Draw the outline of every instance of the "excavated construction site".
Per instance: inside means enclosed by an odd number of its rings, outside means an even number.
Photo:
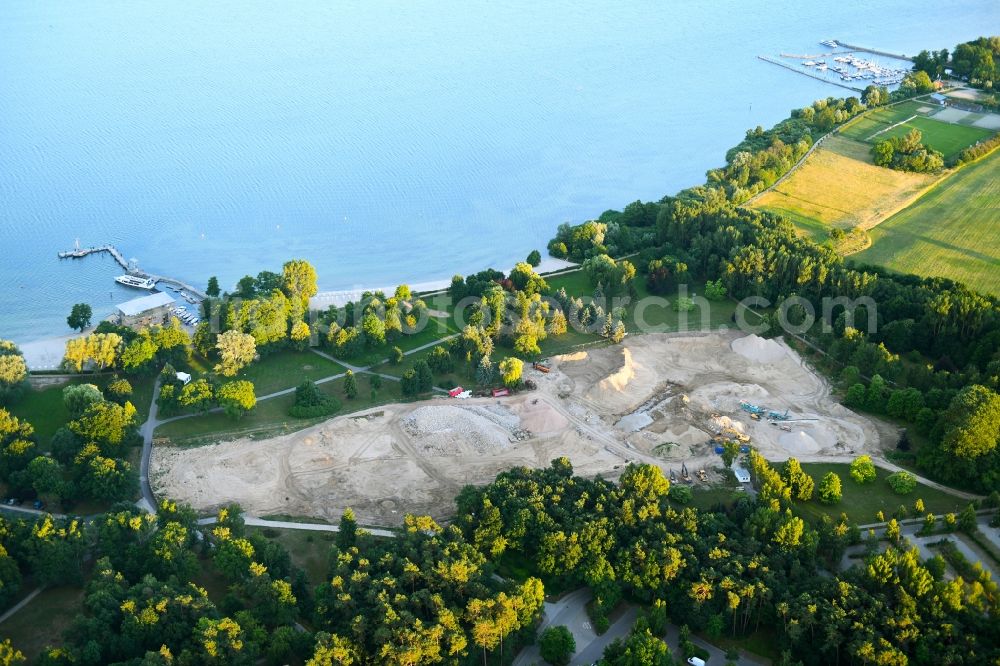
[[[747,440],[768,459],[822,460],[879,451],[884,446],[874,423],[840,405],[831,397],[829,384],[781,341],[731,333],[646,335],[628,338],[624,344],[550,358],[548,374],[525,366],[525,375],[539,388],[501,399],[435,399],[419,403],[394,405],[335,418],[302,431],[267,440],[236,440],[196,448],[154,447],[150,475],[154,491],[207,512],[236,501],[251,515],[289,514],[336,521],[349,506],[364,524],[399,525],[406,513],[428,514],[445,521],[454,511],[454,497],[463,485],[488,483],[500,472],[516,466],[547,466],[554,457],[568,457],[578,475],[615,477],[628,462],[653,462],[669,472],[707,470],[709,483],[717,481],[721,460],[714,450],[713,436]],[[741,403],[768,408],[757,421]],[[768,420],[768,411],[781,416]]]

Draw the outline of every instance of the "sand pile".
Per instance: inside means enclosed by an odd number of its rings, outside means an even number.
[[[469,409],[451,406],[429,406],[416,409],[399,423],[404,430],[425,453],[444,455],[467,453],[471,449],[479,453],[487,453],[505,449],[509,446],[512,432],[519,424],[519,418],[509,412],[505,415],[489,407],[479,406]]]
[[[753,334],[732,341],[731,346],[734,351],[748,360],[759,363],[775,363],[785,357],[785,350],[780,344],[771,339],[766,339]]]
[[[800,431],[784,434],[780,439],[781,446],[787,450],[793,456],[805,453],[815,453],[819,451],[821,447],[810,435],[800,430]]]
[[[636,377],[635,367],[630,349],[626,347],[622,349],[623,355],[623,362],[621,366],[618,370],[607,377],[598,384],[599,388],[603,391],[612,391],[622,392],[628,387],[630,380]]]

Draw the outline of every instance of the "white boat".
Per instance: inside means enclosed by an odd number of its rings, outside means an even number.
[[[148,290],[152,290],[156,285],[156,281],[150,278],[142,278],[128,274],[115,277],[116,282],[124,286]]]

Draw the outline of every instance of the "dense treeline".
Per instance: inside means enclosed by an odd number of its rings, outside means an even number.
[[[607,615],[624,596],[665,613],[674,622],[716,636],[743,636],[765,626],[774,630],[785,663],[946,663],[959,664],[990,663],[1000,657],[1000,625],[995,620],[1000,609],[1000,594],[988,574],[976,572],[976,578],[946,580],[928,570],[916,552],[889,548],[884,554],[872,554],[866,565],[827,578],[816,574],[823,558],[837,563],[848,544],[861,541],[858,529],[844,522],[824,522],[817,531],[789,512],[791,488],[755,502],[746,497],[725,512],[709,513],[674,506],[670,501],[673,489],[657,467],[629,466],[618,483],[574,477],[569,462],[562,458],[543,471],[518,468],[502,474],[486,488],[466,488],[458,498],[459,523],[469,541],[490,558],[518,564],[562,588],[588,584],[595,596],[594,626],[607,626]]]
[[[17,593],[24,574],[40,584],[77,584],[92,565],[80,614],[61,638],[64,646],[44,651],[39,664],[290,664],[358,664],[479,663],[487,653],[512,654],[531,636],[543,599],[542,583],[535,578],[516,585],[493,577],[488,559],[464,539],[459,528],[440,526],[428,517],[407,517],[406,529],[396,539],[376,538],[358,529],[349,510],[330,549],[327,581],[314,589],[280,543],[245,529],[238,506],[221,509],[213,526],[199,526],[191,509],[164,501],[155,516],[121,503],[89,524],[44,515],[36,520],[0,521],[0,603],[7,604]],[[211,598],[198,581],[218,577],[229,587],[223,599]]]
[[[966,164],[986,155],[1000,146],[1000,133],[990,138],[964,149],[959,155],[956,161],[956,165]]]
[[[947,49],[935,52],[923,50],[914,59],[914,70],[926,72],[933,79],[941,78],[945,71],[946,67],[950,66],[953,76],[966,81],[975,86],[989,90],[993,88],[1000,77],[1000,36],[984,37],[957,45],[952,53],[950,60]]]

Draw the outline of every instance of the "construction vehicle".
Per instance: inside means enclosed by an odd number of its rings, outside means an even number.
[[[760,421],[761,418],[760,414],[756,413],[750,413],[750,418],[756,421]]]
[[[538,371],[546,374],[550,372],[550,367],[542,362],[534,362],[532,365],[533,368]]]
[[[767,411],[765,407],[758,406],[751,403],[744,401],[740,401],[740,408],[747,412],[751,414],[763,414]]]
[[[773,410],[768,412],[768,418],[770,419],[783,421],[788,419],[789,410],[786,409],[784,413],[781,413]]]
[[[671,468],[669,475],[670,481],[675,484],[677,479],[675,471]]]
[[[681,473],[681,477],[684,482],[688,483],[692,480],[685,465],[686,464],[682,463]]]
[[[698,477],[701,482],[707,482],[707,474],[705,470],[704,469],[700,469],[697,474]]]

